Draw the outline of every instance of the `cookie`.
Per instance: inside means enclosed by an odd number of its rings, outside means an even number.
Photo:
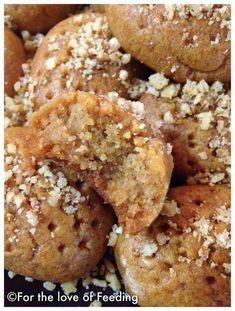
[[[10,128],[5,131],[5,254],[5,268],[22,275],[36,279],[55,282],[63,282],[79,278],[96,266],[104,254],[107,244],[107,236],[112,226],[114,219],[111,208],[104,205],[102,199],[85,183],[80,181],[77,176],[77,171],[68,166],[43,158],[38,153],[36,158],[32,153],[36,149],[38,142],[36,132],[27,128]]]
[[[14,96],[15,92],[14,87],[14,85],[22,74],[23,74],[22,69],[22,64],[27,61],[26,60],[26,56],[22,42],[9,28],[5,27],[4,30],[4,93],[8,95],[9,96]]]
[[[153,134],[152,130],[143,122],[144,114],[143,104],[139,102],[131,102],[119,97],[117,93],[110,93],[106,96],[97,96],[83,92],[71,92],[52,100],[49,104],[42,106],[40,110],[34,113],[31,119],[30,126],[36,129],[41,137],[38,146],[47,158],[52,158],[78,166],[81,176],[110,204],[114,207],[120,223],[130,232],[136,232],[150,225],[160,212],[168,189],[172,170],[172,158],[167,146],[159,134]]]
[[[43,4],[25,4],[27,5],[19,4],[5,4],[4,9],[5,15],[10,15],[12,19],[13,26],[21,31],[26,30],[34,34],[39,33],[45,33],[49,30],[55,25],[59,22],[67,17],[76,10],[77,5],[67,4],[55,4],[51,5]]]
[[[101,4],[92,4],[91,7],[92,11],[101,13],[105,13],[105,6],[107,5]]]
[[[103,94],[113,91],[117,92],[123,97],[128,98],[127,89],[134,78],[136,73],[136,63],[131,60],[131,56],[123,51],[117,39],[112,36],[109,27],[106,16],[98,13],[94,13],[88,12],[73,16],[56,25],[47,35],[40,46],[33,60],[32,65],[31,74],[36,83],[35,95],[39,106],[48,103],[51,98],[58,96],[64,92],[70,90],[78,90]]]
[[[129,294],[138,296],[138,302],[140,306],[189,307],[230,306],[231,301],[230,257],[231,248],[230,233],[230,190],[224,186],[193,185],[174,188],[170,190],[162,212],[152,226],[135,235],[119,234],[115,249],[116,261],[126,289]]]
[[[117,37],[125,51],[157,72],[162,72],[168,77],[180,82],[186,82],[187,79],[196,80],[205,80],[210,83],[218,80],[222,82],[229,82],[231,78],[231,43],[230,38],[231,34],[230,29],[231,18],[230,5],[200,5],[202,4],[182,5],[169,4],[163,5],[154,5],[105,5],[105,11],[109,20],[110,27],[115,37]]]
[[[217,183],[230,184],[231,158],[231,132],[230,134],[231,104],[230,91],[226,91],[221,83],[217,81],[210,86],[204,81],[197,82],[189,81],[182,87],[179,95],[173,99],[163,98],[157,98],[151,94],[146,94],[141,97],[140,101],[144,103],[146,114],[146,122],[150,123],[153,129],[157,131],[160,129],[164,136],[166,141],[172,145],[172,153],[174,160],[174,179],[181,182],[196,183]]]

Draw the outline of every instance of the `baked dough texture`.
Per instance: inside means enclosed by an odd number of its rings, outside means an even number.
[[[32,153],[38,144],[37,133],[27,128],[10,128],[5,131],[5,254],[5,268],[19,274],[39,280],[58,282],[64,282],[79,278],[96,266],[105,253],[107,242],[107,236],[113,224],[114,216],[110,207],[104,205],[102,199],[85,183],[79,181],[76,171],[69,166],[40,158],[41,154]]]
[[[141,97],[140,101],[144,103],[146,115],[146,122],[151,124],[153,130],[162,132],[166,141],[172,145],[172,153],[174,160],[174,178],[178,181],[192,183],[215,184],[217,183],[230,184],[231,162],[231,134],[230,130],[231,116],[231,105],[230,90],[226,91],[221,83],[217,81],[210,86],[204,81],[197,82],[193,81],[189,81],[183,86],[179,96],[173,99],[161,98],[157,98],[151,94],[146,94]]]
[[[8,95],[9,96],[14,96],[15,92],[14,87],[15,82],[23,75],[22,68],[22,64],[27,61],[26,60],[26,56],[23,44],[22,42],[9,28],[5,27],[4,30],[4,93]]]
[[[55,25],[62,20],[66,18],[70,14],[75,12],[77,5],[67,4],[62,5],[60,4],[52,4],[54,5],[48,4],[24,4],[26,5],[21,4],[17,5],[18,4],[6,4],[4,7],[5,15],[10,15],[12,19],[13,26],[21,31],[26,30],[34,34],[39,33],[45,33],[49,30]]]
[[[130,232],[136,232],[150,225],[160,212],[168,189],[172,170],[172,158],[167,146],[161,136],[152,132],[143,121],[144,115],[143,104],[139,102],[131,102],[119,97],[117,93],[110,93],[106,96],[98,96],[83,92],[71,92],[52,100],[49,104],[42,106],[38,112],[34,113],[31,119],[30,126],[36,129],[41,136],[39,146],[48,158],[54,158],[78,166],[81,176],[110,204],[114,207],[120,223]]]
[[[105,6],[107,5],[101,4],[92,4],[91,7],[92,11],[101,13],[105,13]]]
[[[116,261],[127,291],[129,294],[138,296],[140,306],[168,306],[195,307],[230,306],[231,301],[230,284],[230,254],[231,250],[230,231],[230,190],[224,186],[191,185],[170,189],[168,196],[161,214],[152,225],[136,235],[123,234],[119,236],[115,248]]]
[[[72,90],[78,90],[103,94],[113,91],[118,92],[122,97],[129,98],[127,89],[132,82],[138,69],[137,63],[131,60],[131,56],[123,51],[120,44],[117,39],[112,36],[106,16],[99,13],[93,13],[88,11],[71,17],[56,25],[47,35],[38,49],[32,63],[31,74],[36,83],[35,94],[38,105],[47,104],[51,98],[58,96],[65,91]]]
[[[125,51],[157,72],[162,72],[168,77],[180,82],[184,82],[188,79],[199,81],[203,79],[209,82],[213,82],[217,80],[224,82],[229,82],[231,78],[231,43],[230,39],[231,35],[230,29],[231,19],[230,5],[203,5],[199,4],[185,5],[170,4],[164,5],[155,4],[157,5],[106,5],[105,9],[112,32],[117,37]]]

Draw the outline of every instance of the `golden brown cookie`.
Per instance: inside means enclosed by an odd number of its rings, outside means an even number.
[[[33,5],[25,4],[27,5],[19,4],[6,4],[4,7],[5,15],[10,15],[12,19],[13,24],[17,29],[22,30],[27,30],[32,33],[37,33],[41,32],[44,33],[51,29],[55,25],[62,20],[66,18],[69,14],[75,12],[77,5],[67,4],[62,5],[60,4],[55,4],[51,5],[45,4],[31,4]]]
[[[230,306],[230,285],[230,254],[231,250],[230,231],[230,190],[224,186],[193,185],[195,186],[185,186],[171,189],[161,215],[156,220],[152,226],[136,235],[119,235],[115,249],[115,255],[119,270],[123,278],[126,289],[129,294],[138,296],[140,306],[167,306],[174,307],[179,306],[183,307],[214,306]]]
[[[111,35],[106,16],[99,13],[86,12],[69,18],[56,25],[47,35],[40,46],[33,60],[31,72],[33,79],[37,82],[36,91],[37,102],[39,106],[48,103],[50,99],[61,94],[65,91],[72,90],[79,90],[101,94],[105,94],[112,91],[116,91],[122,96],[128,98],[127,89],[136,73],[135,62],[131,61],[131,56],[122,51],[118,40]]]
[[[120,223],[125,226],[127,231],[136,232],[150,225],[160,212],[168,189],[172,170],[172,158],[166,144],[158,133],[154,135],[150,128],[143,122],[144,115],[143,104],[139,102],[131,102],[119,97],[117,93],[110,93],[106,96],[97,96],[83,92],[71,92],[52,100],[49,104],[42,106],[40,110],[32,116],[30,126],[35,128],[41,137],[38,147],[45,153],[46,157],[65,161],[70,164],[78,166],[81,176],[109,203],[114,207]]]
[[[171,100],[166,98],[156,98],[155,96],[147,94],[143,95],[140,101],[144,103],[146,114],[146,122],[150,123],[153,129],[157,130],[161,130],[167,142],[171,144],[173,148],[172,153],[174,160],[174,177],[178,180],[184,181],[186,177],[189,183],[230,183],[231,160],[230,156],[231,150],[231,132],[230,134],[231,104],[230,91],[226,92],[220,82],[215,82],[211,87],[204,81],[196,82],[188,81],[182,89],[179,96]]]
[[[22,74],[23,74],[21,65],[26,61],[26,56],[23,45],[21,41],[9,28],[5,27],[4,30],[4,93],[8,95],[9,96],[14,96],[15,91],[14,89],[14,85]]]
[[[76,279],[81,277],[96,265],[102,257],[106,249],[107,243],[107,236],[114,220],[111,208],[104,205],[102,199],[85,183],[80,182],[77,177],[77,172],[71,168],[43,158],[38,154],[36,158],[32,153],[38,145],[37,133],[27,128],[12,128],[5,131],[5,261],[5,268],[25,276],[41,280],[56,282],[62,282]]]
[[[105,12],[108,16],[110,27],[115,37],[117,37],[125,51],[129,52],[132,56],[151,68],[156,71],[162,72],[167,76],[179,82],[186,82],[187,79],[198,80],[204,79],[209,82],[213,82],[219,80],[222,82],[229,82],[231,77],[231,61],[230,24],[231,20],[230,5],[177,5],[173,4],[163,5],[106,5]]]

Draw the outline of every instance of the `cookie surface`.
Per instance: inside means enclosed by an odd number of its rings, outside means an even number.
[[[231,156],[231,134],[230,130],[231,104],[230,91],[225,91],[221,82],[216,82],[210,86],[204,81],[197,83],[189,80],[183,87],[179,96],[172,99],[160,98],[147,94],[143,95],[140,101],[144,103],[146,114],[146,122],[150,123],[153,129],[158,130],[160,129],[168,143],[172,145],[172,153],[174,160],[174,176],[176,180],[184,182],[187,178],[188,183],[219,183],[230,184]]]
[[[33,5],[25,4],[27,5],[19,4],[20,5],[12,4],[6,4],[4,7],[5,14],[10,15],[13,21],[13,26],[20,30],[27,30],[32,33],[40,33],[40,32],[44,33],[51,29],[57,23],[66,18],[69,14],[74,12],[77,6],[72,4],[66,5],[59,5],[52,4],[54,5],[38,4]]]
[[[42,158],[33,156],[32,152],[37,145],[37,133],[26,128],[13,128],[5,130],[5,254],[5,268],[25,276],[41,280],[56,282],[62,282],[76,279],[81,277],[91,269],[95,267],[104,254],[107,244],[107,235],[111,229],[114,218],[111,207],[104,206],[102,199],[85,183],[80,182],[74,169]]]
[[[91,7],[92,11],[101,13],[105,13],[105,5],[101,4],[92,4]]]
[[[231,15],[229,5],[174,5],[105,5],[105,11],[109,20],[110,27],[114,35],[117,37],[125,51],[129,52],[136,59],[158,72],[162,72],[167,76],[179,82],[186,82],[187,79],[198,80],[204,79],[209,82],[213,82],[219,80],[222,82],[229,82],[231,77],[230,31]]]
[[[22,71],[22,67],[21,67],[24,62],[26,62],[26,55],[24,49],[23,43],[22,42],[9,28],[5,27],[4,30],[4,93],[8,95],[9,96],[13,96],[15,92],[14,87],[15,82],[16,82],[23,73]]]
[[[117,93],[111,93],[107,96],[97,96],[83,92],[73,92],[57,98],[44,106],[32,116],[30,126],[36,129],[41,136],[39,147],[45,153],[47,157],[59,160],[64,160],[73,165],[78,165],[81,176],[109,203],[113,206],[121,224],[130,232],[136,232],[151,224],[160,212],[169,185],[172,169],[172,158],[165,143],[159,134],[154,134],[143,122],[143,104],[139,102],[131,102],[119,97]]]
[[[33,60],[31,74],[33,78],[37,83],[36,88],[36,94],[38,105],[47,104],[51,98],[59,95],[68,90],[78,90],[103,94],[113,91],[117,92],[122,96],[128,98],[127,89],[135,75],[136,69],[135,63],[131,59],[130,54],[123,52],[117,39],[112,36],[108,24],[106,16],[99,13],[86,12],[69,18],[56,25],[47,35],[40,46]]]
[[[193,185],[170,189],[167,200],[160,216],[156,220],[152,226],[136,235],[119,235],[115,249],[116,261],[127,291],[129,294],[138,296],[140,306],[194,306],[230,306],[230,281],[230,253],[231,249],[230,232],[230,190],[224,186]]]

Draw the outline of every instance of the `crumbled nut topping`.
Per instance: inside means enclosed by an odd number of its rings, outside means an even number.
[[[164,16],[166,20],[171,21],[176,24],[179,22],[179,19],[189,19],[190,17],[194,17],[199,20],[208,20],[208,25],[211,26],[215,23],[219,23],[221,29],[226,27],[227,31],[227,35],[225,41],[231,41],[231,6],[229,5],[199,4],[189,4],[185,5],[179,4],[165,4],[165,9]],[[220,35],[221,34],[217,33],[215,39],[211,41],[211,45],[218,44],[220,43]],[[189,46],[193,48],[199,45],[195,42],[194,44],[190,43]],[[197,40],[197,36],[193,36],[193,40],[195,41]]]
[[[119,234],[122,234],[123,230],[121,226],[119,226],[116,224],[115,223],[112,227],[112,230],[109,235],[108,246],[114,247],[116,244],[118,237]]]
[[[16,273],[12,271],[8,271],[8,276],[11,280],[12,279],[17,275]]]
[[[201,219],[195,222],[194,221],[194,226],[196,226],[199,232],[204,236],[208,235],[209,231],[212,228],[210,224],[210,221],[203,216]]]
[[[138,101],[133,101],[127,100],[123,98],[119,97],[118,93],[114,92],[110,92],[109,94],[108,92],[108,98],[111,100],[116,100],[118,105],[123,109],[126,109],[131,108],[132,110],[133,116],[139,120],[144,119],[144,113],[145,115],[144,107],[143,103],[142,103]],[[145,124],[142,123],[140,129],[145,127]]]
[[[226,273],[230,274],[231,272],[231,263],[223,263],[223,267],[224,267]]]
[[[68,295],[72,293],[76,293],[77,289],[77,280],[73,280],[75,281],[72,281],[61,283],[61,287],[65,294]]]
[[[190,256],[190,252],[186,252],[186,248],[182,245],[180,248],[176,248],[177,256],[177,262],[189,264],[195,264],[200,267],[204,262],[208,263],[211,269],[217,268],[218,264],[211,260],[210,252],[215,248],[222,248],[228,250],[231,246],[230,219],[230,209],[224,205],[215,210],[214,214],[210,217],[202,216],[201,217],[197,216],[190,219],[188,227],[182,227],[173,221],[172,217],[177,216],[176,212],[167,215],[167,218],[170,228],[161,232],[161,226],[153,227],[157,230],[155,240],[153,234],[154,230],[150,230],[150,235],[143,238],[143,235],[139,237],[137,235],[133,248],[134,255],[138,257],[142,255],[141,260],[146,261],[145,257],[149,257],[153,258],[159,256],[155,254],[166,244],[177,243],[178,237],[186,240],[188,235],[195,239],[195,245],[199,242],[199,246],[197,256]],[[230,262],[223,262],[219,264],[224,270],[228,275],[230,272]],[[175,271],[173,267],[169,270],[171,277],[175,277]],[[222,224],[226,224],[226,228],[222,231],[219,229]],[[175,206],[177,206],[176,202]]]
[[[128,91],[129,96],[130,95],[131,99],[138,99],[145,93],[153,95],[157,97],[167,98],[171,99],[177,96],[180,90],[180,84],[173,83],[168,79],[161,73],[157,73],[150,76],[149,75],[148,81],[143,80],[139,79],[135,79],[129,86]]]
[[[154,74],[149,77],[149,81],[150,85],[157,89],[158,90],[160,90],[164,88],[164,87],[168,85],[169,81],[169,79],[168,79],[161,73],[156,73]]]
[[[176,272],[174,268],[172,266],[170,269],[169,267],[169,272],[171,277],[176,277]]]
[[[4,25],[10,28],[13,28],[12,22],[13,22],[12,16],[10,15],[5,15],[4,13]]]
[[[223,248],[228,249],[231,247],[231,236],[230,232],[226,231],[228,230],[226,229],[221,233],[215,234],[216,239],[216,243]]]
[[[165,112],[161,121],[156,124],[158,128],[166,124],[180,125],[190,119],[203,131],[205,131],[204,139],[209,139],[201,145],[196,145],[194,150],[196,150],[199,158],[204,161],[219,162],[224,168],[222,171],[221,167],[214,167],[210,171],[206,170],[202,173],[198,173],[194,176],[188,177],[187,181],[189,184],[200,183],[211,183],[209,184],[221,183],[230,184],[230,175],[231,157],[230,153],[231,147],[230,135],[231,111],[231,102],[230,93],[225,91],[221,82],[217,81],[210,86],[203,80],[197,82],[188,80],[186,84],[182,87],[180,96],[174,98],[174,114],[170,111]],[[213,136],[209,131],[213,130]]]
[[[26,214],[26,217],[29,224],[34,227],[37,226],[38,222],[38,216],[34,213],[30,211],[29,210]],[[22,206],[20,205],[21,206],[16,206],[18,207]]]
[[[180,209],[179,209],[176,201],[172,200],[170,201],[166,199],[164,203],[163,210],[162,208],[161,215],[162,215],[170,217],[177,215],[175,214],[180,214]]]
[[[94,300],[94,301],[90,303],[89,307],[102,307],[102,303],[100,301],[96,300]]]
[[[160,232],[162,233],[158,233],[156,237],[157,242],[159,245],[163,245],[167,243],[168,240],[169,242],[170,237],[165,234],[166,233]]]
[[[199,126],[200,124],[201,129],[206,130],[208,130],[210,126],[210,123],[213,121],[212,112],[210,111],[206,112],[203,112],[198,114],[197,117],[199,121]]]
[[[47,282],[43,282],[43,287],[49,291],[53,291],[56,287],[56,284],[55,284],[51,282],[45,281]]]
[[[24,40],[24,46],[26,51],[31,55],[33,55],[42,42],[44,38],[44,35],[40,33],[39,33],[35,35],[30,34],[30,32],[26,30],[25,30],[21,32],[22,39]]]
[[[23,170],[24,164],[24,160],[20,158],[16,145],[11,144],[7,144],[5,150],[5,166],[7,176],[5,184],[5,203],[13,206],[18,214],[21,214],[25,207],[25,216],[26,220],[32,228],[30,230],[30,234],[34,235],[40,218],[40,209],[43,202],[46,202],[55,208],[60,208],[67,214],[74,214],[80,206],[86,199],[78,190],[68,184],[67,180],[64,174],[54,167],[56,166],[50,161],[36,161],[33,157],[31,160],[32,169],[27,171]]]
[[[143,254],[143,256],[147,257],[151,257],[153,255],[157,252],[158,248],[157,244],[149,242],[150,243],[147,243],[143,245],[141,250],[140,251],[141,254]]]
[[[173,67],[172,65],[171,71],[172,73],[176,72],[179,67],[179,65],[174,65]]]
[[[46,68],[49,70],[51,70],[55,68],[56,66],[56,58],[55,57],[51,57],[47,59],[46,64]]]
[[[79,26],[77,32],[71,34],[68,30],[62,38],[60,34],[54,36],[50,38],[48,48],[52,55],[45,62],[46,69],[49,71],[60,67],[62,75],[65,71],[70,72],[73,70],[77,70],[81,71],[83,78],[87,81],[91,80],[94,70],[98,71],[103,70],[105,75],[108,77],[107,66],[111,65],[115,67],[115,74],[112,70],[112,78],[117,77],[126,88],[130,86],[128,79],[129,73],[124,68],[131,60],[131,55],[120,51],[120,44],[117,39],[111,36],[106,16],[97,17],[94,21]],[[31,58],[28,63],[22,65],[24,75],[19,80],[15,85],[16,95],[12,98],[5,95],[5,127],[20,126],[26,125],[33,112],[39,108],[36,102],[35,91],[39,84],[30,76],[31,64]],[[27,31],[23,31],[22,34],[26,49],[31,53],[40,45],[43,39],[43,34],[38,34],[33,36]],[[64,62],[57,63],[56,54],[59,48],[59,42],[62,40],[68,40],[70,49],[69,57],[64,60]],[[72,74],[66,76],[66,89],[77,89],[77,85]],[[81,15],[73,17],[75,23],[80,23]],[[39,82],[43,85],[48,83],[46,78]]]
[[[198,153],[198,154],[201,159],[203,160],[207,160],[208,156],[207,158],[207,155],[205,151],[201,152]]]
[[[219,22],[221,27],[222,28],[226,27],[230,28],[231,20],[230,5],[222,5],[218,6],[213,4],[186,4],[188,5],[180,4],[166,4],[165,7],[165,11],[164,15],[167,20],[172,21],[176,16],[181,19],[187,19],[192,16],[198,19],[198,20],[203,19],[209,20],[208,25],[213,25],[214,22]]]
[[[70,57],[63,62],[56,65],[56,60],[53,56],[47,59],[46,64],[49,70],[59,66],[69,70],[77,69],[81,71],[84,78],[91,81],[94,70],[104,70],[108,63],[117,67],[117,73],[114,73],[119,79],[125,83],[128,77],[128,72],[122,69],[122,66],[130,62],[131,58],[129,54],[124,53],[120,51],[121,46],[117,39],[111,36],[106,16],[99,16],[93,21],[88,22],[79,26],[78,31],[72,33],[68,30],[63,36],[63,40],[68,40],[68,45],[70,49]],[[48,49],[52,52],[56,51],[59,48],[56,42],[60,42],[61,38],[60,34],[54,36],[49,44]],[[77,21],[76,15],[73,19],[74,23],[82,21]],[[71,81],[71,85],[67,86],[69,87],[73,85],[73,81]]]
[[[95,278],[92,279],[92,284],[98,287],[106,288],[107,287],[107,283],[106,280],[102,280]]]
[[[203,262],[208,260],[210,251],[210,247],[215,244],[222,248],[227,249],[231,248],[231,242],[230,231],[227,231],[227,229],[220,233],[216,233],[214,229],[216,223],[224,223],[229,224],[228,218],[229,220],[228,214],[230,213],[230,209],[227,209],[225,218],[221,217],[221,208],[218,208],[212,218],[216,221],[214,222],[204,216],[197,220],[193,222],[194,229],[197,228],[197,230],[193,235],[195,238],[202,237],[203,241],[202,246],[198,252],[199,258],[196,262],[197,265],[200,266],[204,263]],[[211,269],[216,266],[212,263]],[[226,207],[222,207],[223,210]]]
[[[220,35],[219,33],[218,33],[213,41],[211,41],[211,45],[216,45],[220,43],[220,38],[221,40]]]
[[[5,110],[5,127],[20,126],[27,124],[27,121],[36,109],[35,104],[35,91],[34,93],[36,83],[30,76],[31,59],[27,63],[22,65],[24,75],[20,78],[18,82],[15,83],[15,87],[16,95],[12,98],[6,95],[5,96],[4,108]]]
[[[104,288],[110,287],[115,292],[119,292],[121,289],[121,284],[116,274],[117,269],[111,261],[105,257],[102,262],[99,266],[95,267],[95,269],[89,272],[83,279],[82,283],[85,288],[88,289],[90,285],[93,285]]]
[[[172,153],[173,147],[170,143],[167,143],[167,154],[171,154]]]
[[[161,91],[161,97],[163,98],[167,98],[171,99],[177,97],[178,94],[180,90],[180,84],[174,84],[172,83],[168,85]]]
[[[226,208],[225,204],[224,206],[222,206],[216,209],[216,213],[217,212],[215,216],[214,215],[214,220],[215,220],[219,222],[220,222],[220,221],[226,224],[230,224],[231,222],[231,209]]]
[[[187,262],[185,263],[189,264],[191,263],[191,259],[188,258],[183,256],[179,256],[178,259],[178,261],[182,263]]]

